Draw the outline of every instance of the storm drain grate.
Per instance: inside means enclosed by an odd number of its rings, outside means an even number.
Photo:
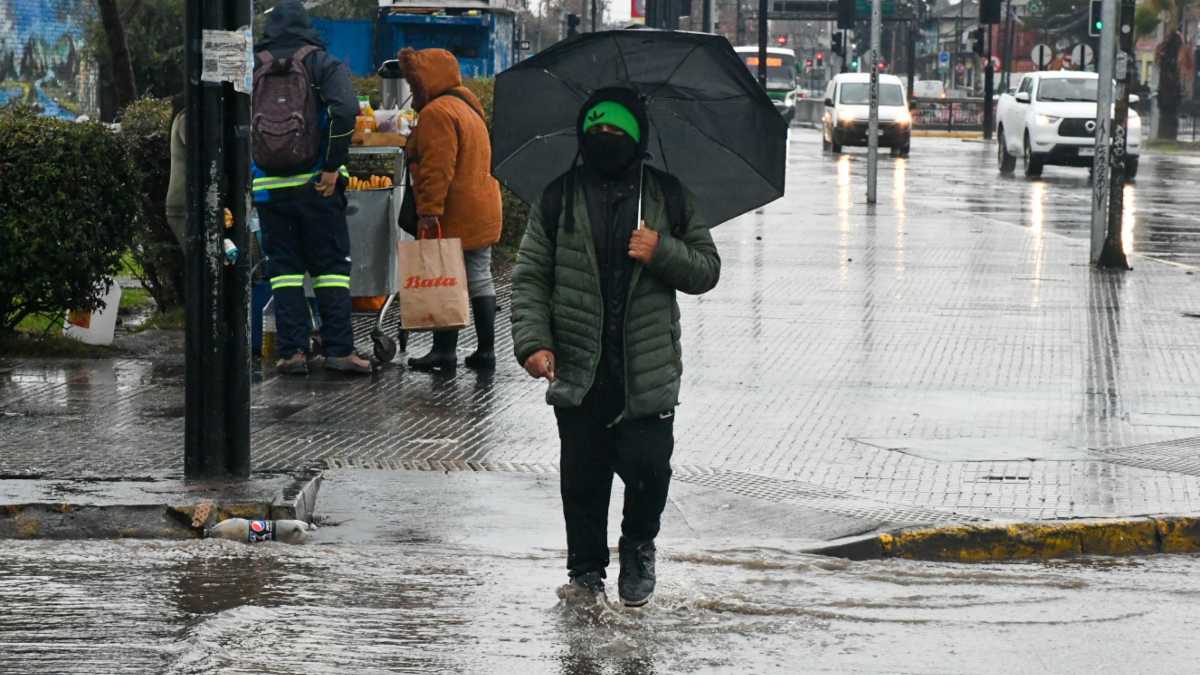
[[[986,518],[946,511],[893,504],[850,493],[800,481],[692,465],[673,465],[673,478],[686,483],[716,489],[742,496],[776,503],[791,504],[844,516],[891,523],[919,524],[985,522]],[[362,460],[346,458],[325,459],[327,468],[455,472],[460,471],[496,471],[550,475],[558,472],[558,463],[546,463],[456,460]]]
[[[1167,441],[1094,451],[1097,456],[1107,462],[1140,468],[1200,476],[1200,437],[1188,437]]]

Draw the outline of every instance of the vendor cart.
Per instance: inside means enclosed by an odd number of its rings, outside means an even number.
[[[397,224],[403,198],[405,165],[403,148],[353,146],[350,151],[349,171],[359,185],[368,176],[377,174],[386,165],[391,185],[347,190],[347,221],[349,229],[352,265],[350,292],[358,315],[369,314],[374,321],[371,336],[375,358],[384,363],[390,362],[396,355],[398,339],[401,351],[407,348],[407,336],[402,329],[394,339],[384,332],[384,319],[395,301],[398,288],[396,245],[401,233]],[[363,302],[372,299],[383,302]]]

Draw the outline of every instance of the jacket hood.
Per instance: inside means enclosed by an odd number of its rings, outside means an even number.
[[[326,45],[312,25],[308,13],[301,0],[283,0],[268,14],[262,40],[255,47],[257,51],[312,45],[325,50]]]
[[[645,155],[650,134],[650,128],[644,100],[634,89],[623,87],[609,87],[597,90],[580,109],[576,126],[577,135],[581,144],[583,139],[583,126],[586,113],[599,103],[603,101],[611,101],[621,104],[631,111],[637,120],[640,131],[640,139],[638,143],[638,152],[640,157]]]
[[[420,110],[429,101],[453,89],[463,86],[459,64],[455,56],[445,49],[426,49],[418,51],[411,48],[406,48],[401,51],[399,56],[403,72],[413,89],[414,95],[414,108]]]

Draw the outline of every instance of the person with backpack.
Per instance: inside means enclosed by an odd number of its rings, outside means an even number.
[[[603,595],[609,555],[607,523],[613,475],[618,474],[626,487],[620,543],[619,597],[629,607],[648,603],[655,589],[655,541],[668,494],[674,445],[673,426],[682,373],[679,312],[675,293],[703,294],[718,284],[721,262],[707,223],[700,221],[693,198],[676,178],[644,164],[650,131],[643,101],[632,89],[613,88],[597,91],[580,111],[577,127],[580,162],[546,189],[540,204],[531,215],[513,273],[513,331],[515,356],[532,377],[548,379],[547,402],[555,407],[561,446],[561,492],[567,537],[568,590]]]
[[[328,53],[300,0],[283,0],[268,14],[263,39],[256,47],[251,131],[253,152],[253,193],[262,228],[263,246],[273,294],[280,359],[275,366],[283,374],[308,374],[310,357],[310,313],[304,290],[304,275],[309,273],[318,304],[325,368],[352,373],[371,374],[372,364],[354,351],[351,317],[350,279],[351,263],[345,192],[349,176],[345,166],[359,108],[347,67]]]
[[[425,238],[440,237],[461,239],[468,286],[477,339],[477,350],[465,359],[466,367],[487,371],[495,368],[494,343],[495,339],[496,293],[491,270],[491,246],[499,241],[502,225],[502,209],[499,183],[491,174],[491,141],[483,107],[475,95],[463,86],[459,63],[449,51],[438,49],[413,50],[407,47],[398,54],[402,70],[413,91],[413,106],[419,113],[418,125],[405,146],[418,221],[417,236]],[[432,349],[425,357],[409,359],[409,367],[425,372],[456,369],[458,330],[434,331]]]

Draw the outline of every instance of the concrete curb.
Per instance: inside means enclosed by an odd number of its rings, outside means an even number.
[[[840,540],[805,551],[811,553],[858,560],[888,558],[958,562],[983,562],[1064,558],[1085,555],[1121,556],[1200,552],[1200,516],[1149,516],[1123,519],[1099,519],[1041,522],[1024,522],[901,529]]]
[[[215,515],[207,520],[214,523],[229,518],[266,519],[294,519],[311,521],[322,479],[320,471],[293,475],[282,491],[272,488],[260,496],[243,494],[231,499],[222,499],[220,485],[214,484],[210,494],[191,492],[174,493],[170,490],[145,491],[160,498],[154,501],[94,500],[84,495],[52,502],[36,501],[0,504],[0,539],[51,539],[60,540],[129,538],[142,539],[194,539],[202,536],[202,529],[193,525],[198,510],[206,503]]]

